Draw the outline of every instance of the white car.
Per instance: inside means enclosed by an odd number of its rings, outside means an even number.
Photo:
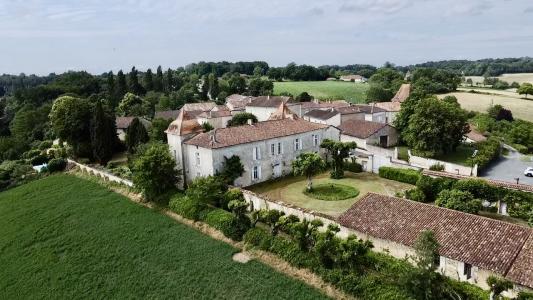
[[[533,167],[529,167],[524,171],[524,175],[528,177],[533,177]]]

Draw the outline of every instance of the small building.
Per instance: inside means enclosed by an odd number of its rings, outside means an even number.
[[[236,186],[247,186],[289,174],[292,170],[291,163],[300,153],[311,152],[323,153],[320,144],[323,139],[339,140],[339,130],[331,126],[313,123],[298,118],[296,119],[285,118],[280,120],[273,120],[238,126],[218,129],[205,133],[200,133],[190,138],[178,140],[178,132],[170,128],[166,131],[169,135],[169,145],[173,149],[183,146],[183,156],[181,160],[182,164],[177,166],[184,173],[185,181],[189,182],[197,177],[213,175],[222,170],[224,161],[224,157],[239,156],[244,166],[244,174],[234,182]],[[176,134],[176,138],[170,136]]]
[[[386,117],[387,123],[392,124],[394,121],[398,112],[400,111],[401,107],[401,102],[377,102],[372,104],[376,105],[375,106],[385,111],[385,115]]]
[[[513,297],[519,290],[531,288],[533,284],[533,253],[532,230],[525,227],[466,213],[400,198],[386,196],[373,193],[368,193],[338,218],[338,222],[349,231],[361,238],[370,240],[377,251],[382,251],[400,259],[415,255],[414,245],[421,232],[427,230],[433,231],[439,244],[439,252],[438,271],[451,278],[476,284],[484,289],[488,289],[487,278],[492,275],[506,277],[516,283],[515,289],[506,294]]]
[[[378,107],[373,104],[372,105],[360,104],[355,104],[345,107],[341,107],[336,109],[341,115],[341,123],[352,120],[363,120],[381,123],[388,123],[387,115],[385,110]]]
[[[339,128],[341,131],[341,141],[352,141],[356,142],[358,148],[367,149],[367,145],[376,146],[386,148],[394,146],[397,144],[399,135],[397,130],[389,124],[360,120],[351,120],[340,124]]]
[[[352,74],[353,75],[344,75],[340,77],[341,82],[342,81],[351,82],[367,82],[367,78],[364,77],[364,76]]]
[[[167,120],[175,120],[178,116],[180,112],[180,110],[170,110],[166,111],[161,111],[155,112],[154,117],[154,119],[159,118],[161,118]]]
[[[256,116],[259,122],[265,121],[269,120],[270,116],[277,111],[281,104],[285,103],[289,109],[295,113],[299,116],[301,116],[301,104],[297,102],[291,102],[292,98],[287,96],[261,96],[257,97],[253,97],[250,102],[246,104],[245,109],[246,112],[251,113]]]
[[[464,139],[465,142],[468,143],[475,143],[482,142],[487,140],[487,137],[486,137],[478,131],[470,124],[469,125],[469,132],[465,134]]]
[[[223,128],[227,127],[227,123],[232,119],[232,114],[230,110],[224,105],[217,105],[211,109],[203,112],[195,116],[197,120],[200,125],[205,123],[209,123],[211,125],[215,128]]]
[[[308,112],[312,110],[327,110],[332,108],[335,109],[343,107],[349,107],[351,104],[345,100],[333,100],[321,101],[317,99],[315,99],[309,102],[301,102],[301,116],[305,115]]]
[[[303,115],[303,119],[310,122],[329,125],[335,126],[339,126],[341,123],[341,117],[340,113],[336,110],[332,108],[326,110],[319,110],[321,109],[312,110]]]
[[[247,104],[251,102],[252,97],[250,96],[243,95],[237,94],[233,94],[227,97],[226,96],[226,101],[225,103],[229,110],[234,114],[245,111],[245,108]]]
[[[120,141],[125,141],[127,132],[127,130],[131,124],[132,121],[136,118],[138,118],[142,125],[148,130],[151,126],[151,122],[141,117],[116,117],[116,125],[117,135]]]

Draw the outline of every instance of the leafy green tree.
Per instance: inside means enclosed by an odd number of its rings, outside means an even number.
[[[383,102],[390,101],[393,97],[394,95],[392,91],[388,89],[386,89],[381,86],[376,84],[372,84],[367,92],[366,101],[367,103],[374,102]]]
[[[378,86],[388,90],[392,93],[392,91],[397,91],[400,87],[403,82],[403,78],[402,74],[395,70],[391,68],[384,67],[377,70],[369,79],[369,83],[373,86]],[[390,99],[384,100],[380,101],[389,101],[392,97],[388,98]]]
[[[172,121],[173,120],[169,120],[162,118],[156,118],[152,120],[152,124],[149,130],[149,137],[150,141],[159,141],[165,143],[167,142],[167,136],[165,132]]]
[[[118,70],[120,71],[117,74],[117,82],[115,90],[115,99],[122,99],[126,93],[127,91],[127,87],[126,78],[122,70]]]
[[[240,177],[241,177],[244,172],[244,166],[241,161],[239,156],[233,155],[229,158],[224,156],[224,160],[222,169],[219,176],[225,183],[229,185],[233,185],[235,180]]]
[[[154,83],[152,71],[149,67],[144,76],[144,87],[146,91],[153,91],[154,89]]]
[[[158,196],[163,194],[174,188],[178,182],[178,170],[176,170],[176,163],[171,155],[167,144],[154,143],[145,148],[142,152],[137,155],[132,165],[133,181],[134,185],[142,190],[147,200],[153,200]]]
[[[208,132],[214,129],[214,128],[209,122],[205,122],[201,124],[203,131],[204,132]]]
[[[252,123],[257,123],[258,121],[257,117],[251,113],[245,112],[241,112],[243,113],[238,113],[233,116],[231,120],[228,121],[227,126],[230,127],[238,126],[242,125],[247,124],[248,120],[252,120]]]
[[[469,192],[453,189],[451,190],[444,190],[439,193],[435,202],[437,206],[443,207],[456,210],[461,211],[472,214],[478,214],[482,207],[482,202],[478,199],[474,199],[474,196]]]
[[[154,81],[154,91],[159,92],[163,92],[163,74],[161,66],[158,66],[156,73],[156,75]]]
[[[196,177],[189,185],[186,191],[186,195],[192,200],[197,202],[215,206],[222,207],[224,199],[224,195],[227,190],[227,186],[218,177],[214,176],[208,176],[206,177]]]
[[[90,106],[86,100],[71,96],[61,96],[55,100],[50,113],[50,119],[53,130],[57,137],[71,145],[75,156],[78,157],[92,157],[92,151],[90,145],[90,127],[91,113]]]
[[[505,291],[513,288],[513,283],[506,279],[491,275],[487,279],[487,284],[489,285],[491,292],[491,298],[489,298],[493,300],[496,299],[501,299],[500,295]]]
[[[326,149],[328,156],[331,156],[333,160],[332,165],[332,169],[330,174],[331,178],[335,179],[339,179],[344,177],[344,159],[348,157],[350,150],[355,149],[357,146],[355,142],[345,142],[335,141],[328,139],[324,139],[319,147]]]
[[[229,93],[232,94],[241,94],[245,92],[246,90],[246,83],[245,79],[238,74],[233,74],[228,80],[228,85]]]
[[[312,96],[306,92],[302,92],[301,94],[297,95],[295,100],[299,102],[309,102],[313,100],[313,96]]]
[[[269,80],[264,80],[260,78],[253,78],[249,83],[248,92],[251,96],[270,95],[273,93],[273,82]]]
[[[527,98],[528,95],[533,95],[533,84],[529,83],[524,83],[518,88],[517,93],[521,95],[525,94],[525,98]]]
[[[220,94],[220,89],[217,76],[213,73],[210,73],[208,77],[208,90],[209,98],[213,100],[217,99],[219,92]]]
[[[359,239],[354,235],[349,235],[347,239],[342,240],[339,244],[339,251],[338,264],[342,267],[346,268],[350,270],[361,270],[366,264],[367,259],[368,259],[367,255],[373,247],[373,243],[368,240]]]
[[[22,143],[30,143],[34,140],[43,140],[46,134],[48,127],[48,115],[52,106],[46,104],[35,109],[32,105],[24,105],[16,112],[14,118],[11,120],[9,128],[12,136]]]
[[[279,68],[271,68],[273,67],[269,68],[266,75],[270,78],[269,79],[276,81],[282,81],[283,79],[283,71]]]
[[[107,83],[106,86],[108,105],[113,109],[117,107],[118,103],[122,97],[121,95],[120,98],[117,94],[117,85],[115,81],[113,72],[111,71],[107,74],[106,79]]]
[[[282,224],[279,220],[285,215],[282,211],[271,209],[273,210],[264,209],[260,209],[262,210],[252,212],[252,219],[256,219],[256,222],[259,221],[269,226],[271,234],[274,236],[277,235]]]
[[[307,178],[307,185],[306,187],[307,191],[312,191],[312,177],[318,174],[326,169],[326,164],[320,155],[313,152],[309,152],[300,154],[292,163],[292,169],[294,174],[304,176]]]
[[[134,118],[131,123],[127,130],[126,139],[126,145],[129,153],[135,153],[140,145],[148,142],[149,138],[148,133],[145,127],[138,118]]]
[[[302,220],[304,221],[292,223],[288,225],[289,233],[298,243],[300,250],[305,251],[309,251],[315,244],[315,238],[319,228],[323,226],[323,222],[319,219],[315,219],[311,221],[304,219]]]
[[[136,95],[143,95],[146,91],[139,82],[138,79],[138,72],[135,67],[132,67],[132,68],[128,76],[128,91]]]
[[[514,119],[511,111],[498,104],[497,105],[491,106],[487,111],[488,115],[498,121],[502,120],[506,120],[510,122],[512,122]]]
[[[118,114],[122,116],[144,116],[148,114],[148,110],[150,106],[149,103],[145,102],[143,98],[132,93],[127,93],[125,94],[118,107]]]
[[[413,113],[409,118],[408,125],[401,134],[408,146],[431,157],[440,153],[446,153],[454,151],[461,144],[464,134],[468,133],[467,113],[456,104],[448,103],[440,100],[435,97],[429,97],[418,102]]]
[[[106,165],[113,155],[114,149],[117,142],[117,137],[115,121],[113,115],[105,112],[101,101],[97,101],[91,121],[91,144],[93,155],[97,162],[102,165]]]
[[[339,245],[341,241],[336,235],[340,230],[339,226],[335,224],[329,224],[325,232],[316,232],[314,239],[315,239],[315,244],[312,250],[318,258],[321,263],[326,269],[332,269],[338,259],[339,253]]]
[[[166,92],[169,93],[172,91],[176,90],[174,77],[173,74],[172,70],[169,68],[166,72],[165,89]]]

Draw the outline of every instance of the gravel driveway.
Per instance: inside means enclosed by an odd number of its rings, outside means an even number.
[[[505,147],[510,151],[506,156],[502,156],[497,162],[495,162],[483,172],[478,176],[481,177],[507,181],[516,183],[516,178],[520,178],[518,183],[533,185],[533,177],[527,177],[523,174],[524,170],[528,167],[533,167],[533,156],[522,155],[519,152],[507,146]]]

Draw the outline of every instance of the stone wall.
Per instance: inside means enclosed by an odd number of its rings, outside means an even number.
[[[447,162],[412,155],[411,150],[408,151],[409,157],[409,162],[411,165],[425,169],[429,169],[433,165],[439,164],[444,165],[444,172],[461,175],[472,176],[477,177],[477,172],[478,166],[476,165],[473,167],[464,166]]]
[[[83,164],[81,164],[73,160],[69,159],[68,158],[68,162],[75,165],[81,169],[83,171],[95,176],[100,177],[101,177],[106,180],[115,182],[126,185],[126,186],[133,187],[133,182],[129,180],[124,179],[109,173],[94,168]]]

